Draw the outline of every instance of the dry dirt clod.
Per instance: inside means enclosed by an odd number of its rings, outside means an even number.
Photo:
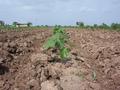
[[[3,86],[5,82],[1,80],[0,81],[0,87],[4,87]]]
[[[0,58],[0,65],[4,59],[2,58]]]
[[[35,66],[41,64],[47,64],[48,60],[50,59],[48,55],[40,53],[36,53],[38,54],[32,54],[31,59],[31,61]]]
[[[41,90],[63,90],[63,89],[56,85],[54,81],[46,81],[42,83],[41,86]]]
[[[37,80],[34,79],[30,80],[28,83],[27,81],[27,86],[28,84],[29,88],[33,89],[31,88],[35,88],[32,90],[39,90],[40,88],[39,82]]]
[[[63,89],[64,90],[87,90],[88,86],[88,83],[83,81],[81,81],[80,77],[73,75],[69,75],[71,76],[64,76],[60,78],[60,84]]]
[[[45,70],[42,69],[40,77],[40,81],[43,82],[47,80],[47,76],[50,74],[46,75],[45,74]]]

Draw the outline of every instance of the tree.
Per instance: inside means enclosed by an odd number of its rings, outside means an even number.
[[[15,28],[16,26],[18,23],[19,22],[13,22],[12,24]]]
[[[29,22],[27,23],[28,27],[32,26],[32,24],[33,23]]]
[[[98,28],[98,25],[96,24],[93,25],[94,28]]]
[[[92,27],[90,25],[86,25],[85,28],[90,29]]]
[[[48,25],[45,25],[45,27],[48,27]]]
[[[120,29],[120,24],[116,23],[112,23],[111,25],[111,29]]]
[[[110,28],[107,24],[103,23],[100,25],[99,24],[99,28],[103,29],[107,29]]]
[[[102,22],[102,26],[104,29],[108,29],[109,27],[107,24],[103,23]]]
[[[5,25],[4,21],[0,21],[0,26],[4,26]]]
[[[80,26],[78,27],[84,28],[84,23],[82,22],[76,22],[76,25]]]

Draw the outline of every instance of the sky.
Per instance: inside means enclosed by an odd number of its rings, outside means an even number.
[[[20,22],[22,23],[31,22],[35,25],[56,25],[54,24],[61,25],[75,25],[77,20],[78,21],[83,22],[87,24],[100,24],[104,22],[105,23],[110,24],[114,22],[120,23],[120,0],[0,0],[0,20],[2,20],[10,24],[14,21]]]

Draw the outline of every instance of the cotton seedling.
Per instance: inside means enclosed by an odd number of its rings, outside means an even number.
[[[56,26],[53,31],[53,34],[47,41],[44,45],[43,47],[48,50],[49,49],[53,48],[51,49],[57,49],[59,53],[60,58],[63,60],[68,58],[69,54],[69,49],[66,47],[65,46],[66,42],[67,44],[68,37],[64,29],[60,28],[61,27]]]

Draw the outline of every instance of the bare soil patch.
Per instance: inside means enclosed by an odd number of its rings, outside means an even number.
[[[52,55],[44,52],[42,46],[43,44],[51,34],[51,30],[47,29],[43,30],[23,31],[18,32],[14,31],[12,31],[0,32],[0,90],[120,90],[120,34],[119,32],[107,31],[93,31],[83,30],[71,29],[67,31],[70,37],[71,58],[67,61],[51,61],[51,59]]]

